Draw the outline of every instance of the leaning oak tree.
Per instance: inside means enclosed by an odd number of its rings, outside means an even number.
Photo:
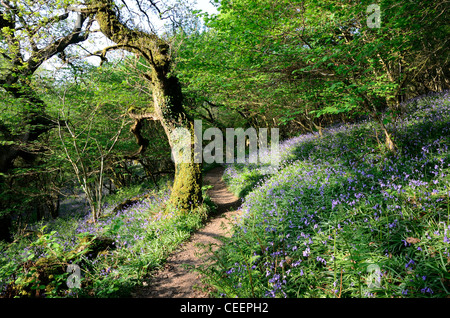
[[[109,51],[117,49],[123,49],[143,57],[150,66],[148,71],[144,74],[152,90],[154,113],[146,118],[160,121],[164,129],[172,149],[177,149],[178,138],[177,133],[180,129],[190,131],[191,141],[188,150],[190,154],[190,160],[184,160],[185,148],[178,151],[173,151],[173,158],[175,165],[175,177],[170,200],[170,204],[185,212],[194,209],[202,202],[202,195],[201,188],[202,182],[201,163],[195,160],[194,143],[195,138],[193,120],[185,111],[183,107],[183,96],[180,83],[177,77],[171,74],[173,61],[169,42],[149,29],[144,31],[135,26],[131,27],[121,20],[121,11],[113,0],[93,0],[79,8],[80,12],[95,12],[95,18],[98,23],[102,33],[115,44],[102,50],[104,55]],[[156,10],[161,17],[163,13],[153,1],[137,0],[133,5],[137,6],[146,17],[150,25],[150,20],[146,12],[143,8],[145,5],[150,9]]]
[[[0,93],[3,97],[2,102],[7,105],[8,114],[0,114],[0,195],[0,239],[10,239],[9,231],[10,215],[6,208],[4,191],[6,178],[11,172],[19,158],[31,166],[35,163],[35,159],[46,149],[33,145],[45,133],[56,126],[55,121],[47,114],[46,105],[32,87],[32,76],[45,62],[55,56],[64,57],[66,49],[71,45],[80,43],[88,39],[90,27],[94,21],[91,14],[83,13],[70,13],[70,1],[50,0],[46,1],[36,0],[0,0]]]

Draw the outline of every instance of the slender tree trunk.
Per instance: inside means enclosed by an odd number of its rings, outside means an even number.
[[[385,144],[387,148],[391,153],[396,154],[397,148],[392,138],[390,133],[388,131],[384,125],[382,125],[382,129],[384,134],[385,134]]]
[[[386,147],[391,153],[396,154],[397,152],[397,146],[392,138],[392,137],[388,130],[383,122],[383,119],[379,117],[375,112],[372,116],[379,124],[383,133],[384,133],[385,137],[385,145]],[[379,140],[378,138],[378,134],[377,136],[377,140]]]

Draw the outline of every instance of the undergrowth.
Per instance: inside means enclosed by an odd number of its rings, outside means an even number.
[[[108,203],[103,216],[95,223],[90,222],[89,213],[79,216],[73,215],[31,225],[27,230],[17,232],[13,243],[0,243],[0,296],[5,297],[120,297],[129,296],[134,287],[138,286],[146,275],[162,266],[169,254],[175,250],[184,241],[190,237],[191,233],[202,226],[211,204],[204,204],[199,210],[192,213],[181,213],[174,209],[167,208],[166,204],[170,191],[166,184],[159,190],[140,192],[144,189],[133,187],[107,199]],[[115,211],[116,205],[131,196],[140,198],[134,204]]]

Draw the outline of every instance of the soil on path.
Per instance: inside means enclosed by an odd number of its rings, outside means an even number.
[[[208,194],[217,206],[217,211],[212,218],[209,219],[204,227],[192,235],[189,241],[184,244],[180,249],[169,257],[163,269],[152,276],[132,296],[139,298],[204,298],[208,297],[208,293],[201,290],[201,278],[198,273],[188,269],[190,268],[205,264],[208,260],[208,250],[206,247],[211,246],[213,251],[221,244],[220,237],[229,236],[232,225],[240,213],[237,209],[240,203],[239,199],[230,192],[228,190],[222,179],[224,167],[218,167],[209,171],[204,177],[204,185],[212,185],[212,188],[208,190]]]

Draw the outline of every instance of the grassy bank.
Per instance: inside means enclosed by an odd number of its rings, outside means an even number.
[[[417,98],[405,105],[406,113],[399,122],[389,124],[400,150],[394,155],[385,151],[380,134],[375,132],[376,126],[369,121],[350,126],[344,125],[327,129],[322,139],[312,135],[302,135],[286,141],[280,146],[282,161],[278,171],[265,176],[261,165],[232,164],[225,171],[224,179],[235,193],[245,197],[243,207],[246,216],[234,235],[217,253],[217,266],[202,270],[208,275],[208,280],[217,290],[216,296],[237,297],[448,297],[450,290],[450,256],[449,252],[450,208],[450,150],[450,97],[449,92]]]

